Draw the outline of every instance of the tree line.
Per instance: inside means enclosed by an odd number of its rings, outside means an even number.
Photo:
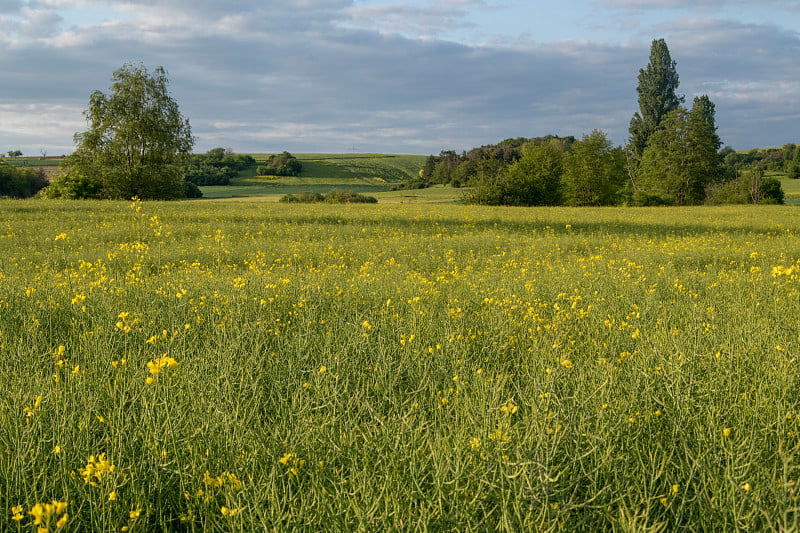
[[[595,130],[579,139],[549,135],[544,137],[507,139],[496,145],[483,146],[460,154],[448,150],[429,157],[417,180],[408,185],[415,188],[439,183],[471,187],[464,200],[470,203],[497,205],[696,205],[706,203],[783,203],[783,194],[779,179],[764,177],[764,169],[786,168],[789,177],[800,177],[800,150],[789,144],[777,154],[739,154],[729,147],[721,149],[722,143],[717,133],[714,104],[707,94],[695,97],[690,108],[684,107],[685,97],[678,94],[679,77],[665,40],[652,41],[649,64],[639,72],[637,89],[639,110],[632,117],[629,128],[629,140],[626,146],[614,146],[603,131]]]

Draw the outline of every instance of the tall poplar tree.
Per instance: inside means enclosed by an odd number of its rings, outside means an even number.
[[[630,145],[637,158],[641,158],[649,138],[667,114],[677,109],[684,100],[683,96],[675,94],[679,84],[679,77],[676,70],[676,62],[672,60],[666,43],[664,39],[653,40],[651,45],[650,60],[646,69],[640,69],[638,77],[639,84],[637,88],[640,111],[635,113],[630,123],[629,131],[630,135]]]

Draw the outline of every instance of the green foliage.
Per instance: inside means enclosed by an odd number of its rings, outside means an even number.
[[[522,157],[499,173],[485,175],[464,198],[466,203],[490,205],[515,205],[524,206],[547,205],[559,205],[562,200],[562,177],[565,146],[561,140],[553,139],[538,145],[533,141],[524,146]]]
[[[54,177],[50,184],[44,191],[44,196],[53,199],[97,199],[102,197],[102,183],[97,179],[89,176],[78,171],[73,168],[64,168],[61,173]]]
[[[714,105],[706,95],[695,98],[691,112],[681,106],[666,115],[649,139],[636,174],[636,188],[634,199],[641,204],[659,203],[684,205],[694,205],[703,203],[707,184],[723,181],[726,175],[723,168],[723,160],[718,150],[721,143],[716,133]]]
[[[706,189],[706,203],[715,205],[728,204],[783,204],[785,196],[780,180],[772,177],[764,177],[762,170],[754,170],[740,172],[735,179],[724,182],[712,183]]]
[[[257,171],[258,175],[265,176],[273,175],[280,176],[298,176],[302,170],[302,165],[298,159],[287,151],[285,151],[280,154],[275,154],[270,156],[265,165],[258,167]]]
[[[255,160],[251,155],[235,154],[230,150],[226,150],[222,148],[215,148],[210,150],[205,154],[196,154],[191,156],[185,171],[186,180],[200,186],[217,185],[229,185],[232,179],[238,176],[238,173],[256,164]]]
[[[624,154],[620,148],[615,148],[602,130],[593,130],[593,132],[574,143],[564,159],[564,171],[563,178],[566,204],[576,206],[613,205],[619,202],[619,193],[626,181]]]
[[[353,192],[341,190],[332,190],[326,194],[304,191],[297,194],[288,194],[283,196],[279,201],[285,203],[330,203],[334,204],[365,203],[377,203],[377,198]]]
[[[198,185],[191,181],[186,180],[185,183],[184,197],[188,199],[195,199],[203,197],[203,193],[198,186]]]
[[[421,179],[428,185],[433,184],[449,184],[455,187],[470,186],[476,183],[483,183],[488,172],[496,175],[496,170],[503,170],[521,158],[525,147],[530,144],[541,145],[555,140],[561,142],[567,150],[575,139],[571,136],[563,138],[553,135],[546,135],[529,139],[521,137],[507,139],[497,144],[486,145],[472,149],[459,155],[451,150],[443,151],[437,156],[430,156],[426,162],[420,175]]]
[[[47,180],[42,170],[25,169],[17,168],[10,165],[3,161],[0,161],[0,197],[21,198],[26,198],[34,196],[48,184]]]
[[[131,198],[174,199],[182,197],[185,189],[183,173],[186,159],[194,142],[188,120],[183,118],[176,103],[169,94],[166,71],[158,66],[151,75],[143,65],[126,64],[113,74],[110,95],[96,90],[91,96],[88,109],[84,113],[90,128],[86,131],[75,135],[77,150],[63,161],[70,183],[100,184],[99,194],[105,198]]]
[[[325,199],[324,195],[319,193],[307,191],[303,191],[296,194],[288,194],[283,196],[279,201],[285,203],[316,203],[323,202]]]
[[[798,146],[794,149],[792,161],[789,163],[789,167],[787,175],[790,179],[800,179],[800,146]]]
[[[676,70],[676,62],[672,60],[666,43],[663,38],[651,42],[650,59],[646,69],[640,69],[637,90],[640,111],[635,113],[631,121],[629,131],[631,136],[630,145],[635,155],[640,158],[645,150],[649,138],[656,130],[666,116],[677,108],[683,102],[684,98],[675,94],[679,84],[679,77]]]
[[[766,177],[761,180],[760,189],[760,193],[759,204],[784,204],[784,192],[782,189],[781,183],[779,179],[770,177]]]

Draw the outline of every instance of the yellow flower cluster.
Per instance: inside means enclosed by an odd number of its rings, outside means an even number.
[[[172,369],[178,366],[178,362],[173,358],[165,355],[155,359],[147,363],[148,370],[151,375],[147,377],[146,382],[148,384],[154,384],[162,369],[167,368]]]
[[[287,453],[278,461],[282,464],[288,467],[290,476],[297,477],[299,470],[302,469],[305,464],[305,460],[301,459],[294,453]]]
[[[67,502],[54,500],[50,503],[37,503],[30,509],[29,514],[33,519],[33,524],[37,529],[37,533],[45,533],[49,532],[52,525],[53,519],[61,515],[54,524],[57,529],[63,528],[66,524],[68,520],[68,515],[66,512]],[[12,518],[15,522],[20,523],[24,517],[22,513],[23,508],[20,504],[12,508]]]
[[[101,453],[96,459],[94,455],[89,456],[86,467],[78,469],[80,474],[86,483],[94,486],[98,486],[98,483],[102,481],[104,475],[109,474],[114,472],[115,466],[106,458],[105,453]]]
[[[233,490],[237,491],[241,490],[242,486],[240,481],[236,475],[228,472],[223,472],[220,476],[212,477],[208,471],[205,471],[203,480],[206,486],[211,487],[220,488],[226,485],[230,486]]]

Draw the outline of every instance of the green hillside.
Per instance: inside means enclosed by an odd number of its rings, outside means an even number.
[[[417,176],[428,156],[414,155],[374,154],[292,154],[301,162],[303,167],[299,176],[257,176],[255,167],[244,171],[227,186],[210,186],[200,187],[205,198],[221,198],[232,197],[294,194],[305,191],[324,193],[334,189],[370,194],[390,191],[394,187]],[[271,154],[257,153],[251,154],[259,164],[265,162]]]

